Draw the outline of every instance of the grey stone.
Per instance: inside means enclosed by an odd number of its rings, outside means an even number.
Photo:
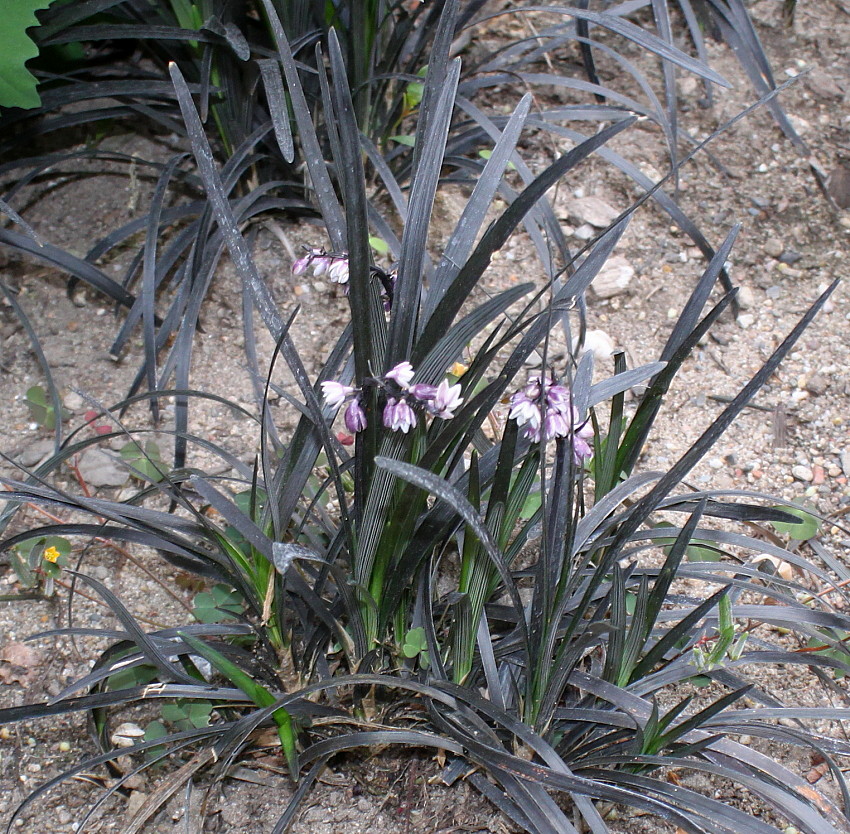
[[[782,242],[775,238],[770,238],[765,242],[764,249],[765,253],[771,257],[778,258],[784,252],[784,246]]]
[[[813,68],[806,76],[804,83],[811,93],[817,97],[823,99],[841,99],[844,95],[844,89],[826,72],[820,68]]]
[[[756,303],[755,295],[752,289],[746,286],[739,287],[739,290],[737,296],[738,305],[743,310],[748,310],[753,308]]]
[[[825,377],[819,374],[813,374],[807,381],[805,388],[811,394],[818,396],[825,393],[829,386],[829,380]]]
[[[31,444],[18,455],[17,460],[21,465],[28,467],[33,467],[40,463],[54,452],[54,444],[53,440],[43,439],[35,442]]]
[[[841,466],[843,474],[847,477],[850,477],[850,449],[846,449],[841,455]]]
[[[804,465],[795,465],[791,470],[791,474],[795,479],[806,482],[811,482],[813,479],[813,474],[812,469]]]
[[[594,294],[601,299],[607,299],[627,292],[630,283],[635,274],[635,270],[626,258],[621,256],[616,256],[609,259],[601,269],[591,284]]]
[[[739,327],[743,329],[747,329],[751,327],[754,323],[755,319],[754,315],[747,313],[743,313],[738,316],[736,320]]]
[[[581,225],[573,231],[573,236],[581,240],[589,240],[595,236],[596,234],[594,227],[586,223]]]
[[[112,455],[102,449],[90,449],[81,456],[78,467],[81,476],[88,484],[95,487],[122,486],[129,480],[130,474],[128,469],[120,463],[116,455]]]
[[[79,394],[74,391],[69,391],[64,396],[62,400],[62,404],[71,411],[79,411],[85,404],[83,399]]]
[[[595,361],[604,363],[610,360],[615,348],[612,338],[605,332],[601,330],[591,330],[586,332],[583,346],[584,350],[592,351]]]
[[[570,214],[582,223],[586,223],[599,228],[604,228],[612,224],[619,216],[620,212],[602,200],[597,197],[589,196],[570,200],[567,205]]]

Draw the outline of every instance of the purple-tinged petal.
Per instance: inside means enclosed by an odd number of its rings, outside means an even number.
[[[395,382],[403,389],[407,389],[415,374],[410,361],[402,361],[385,374],[384,378]]]
[[[555,437],[567,437],[570,433],[570,426],[565,416],[555,409],[548,409],[544,423],[544,428],[543,435],[547,441]]]
[[[418,383],[413,385],[408,389],[408,393],[421,402],[433,401],[437,393],[437,387],[423,383]]]
[[[344,421],[347,429],[352,433],[356,433],[365,429],[367,424],[365,412],[360,404],[359,399],[355,398],[349,404],[344,414]]]
[[[315,256],[312,262],[313,272],[314,276],[318,277],[324,275],[328,270],[332,262],[331,258],[325,255]]]
[[[567,414],[569,408],[571,404],[570,392],[566,387],[558,385],[552,385],[547,389],[546,396],[546,403],[548,407],[556,409],[560,414]]]
[[[463,403],[463,397],[460,396],[462,388],[460,384],[450,385],[447,379],[443,379],[437,387],[435,396],[433,402],[430,407],[434,414],[443,419],[449,419],[454,416],[453,412]]]
[[[349,265],[346,257],[333,260],[328,270],[328,279],[334,283],[345,284],[349,281]]]
[[[312,253],[308,253],[295,261],[292,265],[292,275],[299,276],[306,272],[310,265],[313,259]]]
[[[589,444],[577,434],[572,437],[573,449],[573,454],[574,460],[577,466],[582,465],[584,461],[592,457],[593,451]]]
[[[539,410],[536,404],[525,395],[524,391],[520,391],[511,396],[511,408],[509,414],[509,419],[515,419],[520,426],[532,421],[536,420],[539,426]]]
[[[354,393],[356,389],[350,386],[344,385],[337,381],[329,380],[321,383],[323,396],[327,405],[336,408],[342,405],[348,396]]]
[[[384,426],[394,431],[401,431],[406,434],[410,429],[416,425],[416,415],[404,398],[397,400],[393,398],[389,398],[383,413]]]

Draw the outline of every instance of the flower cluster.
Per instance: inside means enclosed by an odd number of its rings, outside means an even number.
[[[581,422],[576,408],[572,405],[570,393],[566,387],[556,384],[552,378],[535,376],[530,378],[522,389],[511,396],[509,418],[515,419],[520,426],[525,426],[525,436],[536,443],[544,442],[557,437],[572,437],[574,458],[577,466],[592,455],[592,449],[587,441],[593,436],[593,430],[587,421]]]
[[[347,284],[349,277],[349,267],[348,256],[343,254],[328,254],[322,249],[310,248],[305,255],[294,262],[292,266],[292,273],[297,276],[302,274],[312,267],[314,277],[326,275],[331,282],[342,284]]]
[[[445,379],[436,386],[420,383],[411,385],[415,372],[410,362],[405,361],[396,365],[380,378],[368,380],[363,384],[380,387],[386,394],[386,401],[382,413],[383,426],[391,430],[406,433],[417,425],[417,412],[424,412],[443,419],[451,419],[456,409],[463,403],[460,384],[452,385]],[[348,402],[344,415],[345,427],[353,434],[366,428],[366,414],[362,404],[363,389],[345,385],[337,381],[325,381],[320,384],[326,404],[336,409]]]
[[[297,276],[303,274],[312,267],[314,277],[325,275],[332,283],[342,284],[346,296],[348,293],[349,269],[348,254],[326,253],[323,249],[306,247],[306,254],[294,262],[292,266],[292,273]],[[392,307],[395,286],[397,279],[397,267],[393,267],[388,271],[373,265],[370,269],[372,276],[379,279],[381,299],[385,313],[389,312]]]

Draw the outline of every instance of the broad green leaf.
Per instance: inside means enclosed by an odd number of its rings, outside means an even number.
[[[807,541],[817,535],[820,530],[821,524],[820,520],[806,511],[800,508],[779,505],[774,508],[780,510],[801,519],[799,523],[771,521],[771,525],[780,533],[789,535],[793,539],[799,541]]]
[[[55,410],[51,400],[41,386],[31,386],[27,391],[25,400],[31,419],[43,428],[50,430],[55,429]],[[66,410],[62,409],[61,420],[68,419],[69,414]],[[0,79],[0,86],[2,86],[2,79]]]
[[[243,605],[241,596],[226,585],[218,584],[212,588],[210,592],[201,592],[196,595],[193,602],[193,614],[198,621],[204,623],[212,623],[236,617],[243,611]]]
[[[37,80],[26,68],[25,63],[38,55],[39,49],[26,31],[31,27],[37,27],[39,22],[35,15],[35,11],[48,8],[53,0],[4,0],[2,18],[0,18],[0,41],[2,45],[0,52],[0,107],[18,107],[26,109],[39,107],[41,102],[37,89]]]
[[[390,140],[394,141],[400,144],[411,147],[415,146],[415,137],[408,135],[396,135],[390,137],[389,136]]]

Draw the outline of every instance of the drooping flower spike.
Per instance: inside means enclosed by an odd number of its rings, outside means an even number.
[[[525,386],[511,396],[509,418],[515,420],[519,426],[525,426],[524,435],[534,443],[546,442],[557,437],[571,438],[575,463],[579,466],[594,453],[587,441],[593,436],[593,430],[587,421],[582,422],[577,409],[573,406],[569,389],[555,383],[551,377],[545,378],[536,376],[530,378]]]
[[[312,267],[313,275],[317,277],[327,273],[328,277],[332,282],[344,284],[348,281],[349,272],[348,257],[344,254],[329,254],[319,248],[310,248],[305,255],[295,261],[292,266],[292,273],[297,276],[303,274]]]
[[[397,364],[381,377],[367,381],[363,386],[380,387],[387,397],[382,414],[382,423],[388,429],[405,433],[418,424],[417,410],[444,419],[452,418],[456,409],[463,403],[460,384],[451,385],[445,378],[438,386],[421,383],[411,385],[415,372],[409,360]],[[344,422],[349,432],[356,433],[366,428],[367,417],[361,400],[363,389],[345,385],[335,380],[329,380],[321,383],[324,400],[329,407],[338,408],[348,402],[344,415]]]

